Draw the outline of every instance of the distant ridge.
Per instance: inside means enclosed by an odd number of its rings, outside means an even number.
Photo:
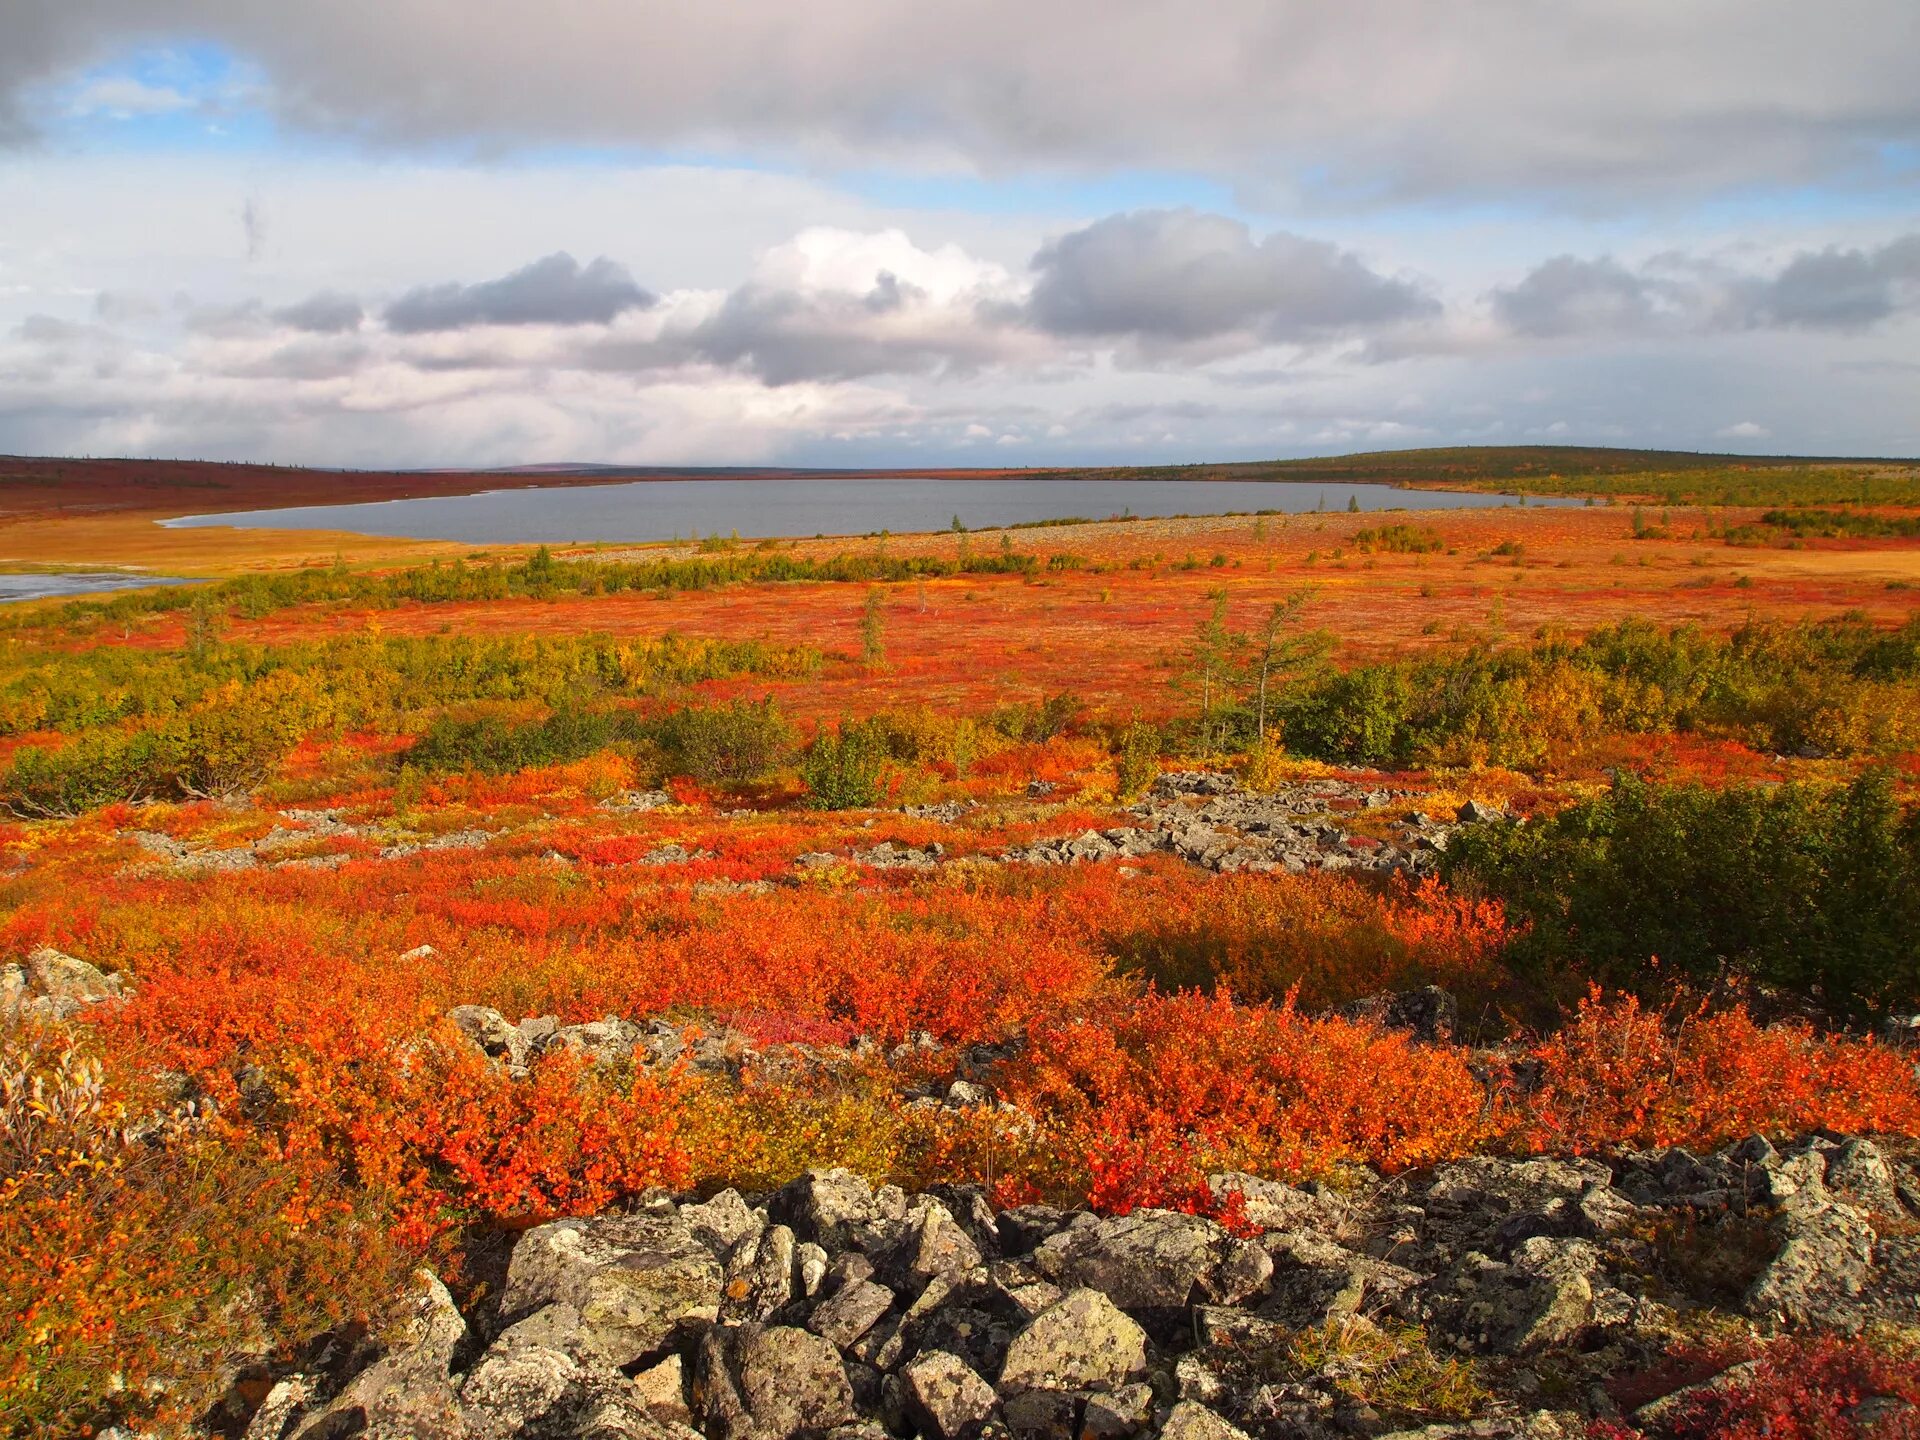
[[[1572,446],[1489,446],[1367,452],[1327,457],[1142,466],[848,467],[615,465],[590,462],[544,462],[492,468],[356,470],[211,461],[0,456],[0,519],[110,513],[170,516],[457,495],[513,486],[595,485],[644,480],[740,478],[787,479],[843,477],[1092,479],[1373,482],[1438,488],[1513,489],[1529,493],[1701,494],[1707,484],[1720,503],[1746,503],[1753,486],[1741,478],[1757,471],[1823,471],[1830,477],[1820,494],[1841,490],[1855,499],[1895,499],[1873,476],[1874,470],[1920,468],[1920,460],[1886,457],[1755,455]],[[1696,477],[1694,484],[1634,486],[1632,476]],[[1836,470],[1863,475],[1859,486],[1836,487],[1830,480]],[[1904,473],[1899,491],[1912,494],[1920,476]]]

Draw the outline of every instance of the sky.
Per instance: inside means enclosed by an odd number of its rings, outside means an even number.
[[[1451,444],[1578,443],[1757,453],[1920,456],[1920,9],[1912,0],[1341,0],[961,0],[941,7],[888,0],[726,0],[0,0],[0,453],[213,458],[356,467],[603,463],[896,467],[1176,463]]]

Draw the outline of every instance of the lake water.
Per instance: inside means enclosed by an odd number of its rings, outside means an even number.
[[[1128,512],[1143,518],[1267,510],[1280,512],[1345,511],[1354,500],[1365,511],[1493,507],[1516,502],[1513,496],[1403,489],[1385,485],[1242,481],[851,478],[655,480],[565,487],[502,489],[467,495],[181,517],[164,522],[167,526],[314,529],[481,544],[659,541],[733,532],[748,538],[924,532],[948,528],[956,515],[969,530],[1071,517],[1105,519]]]
[[[0,603],[55,597],[70,597],[116,590],[196,583],[182,578],[160,576],[71,572],[59,574],[0,574]]]

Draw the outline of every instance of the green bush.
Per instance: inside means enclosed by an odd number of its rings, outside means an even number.
[[[1412,756],[1413,736],[1409,728],[1415,701],[1413,678],[1404,666],[1371,666],[1330,674],[1314,685],[1301,687],[1282,696],[1278,705],[1285,742],[1291,751],[1319,758],[1358,764],[1390,765],[1403,763]]]
[[[570,707],[557,710],[541,721],[516,723],[496,714],[463,717],[441,716],[404,756],[405,762],[419,769],[434,772],[508,773],[535,766],[567,763],[607,749],[633,727],[608,714]]]
[[[25,817],[72,816],[109,803],[144,799],[160,792],[168,780],[156,762],[160,751],[159,737],[151,731],[126,733],[107,732],[84,736],[57,749],[23,748],[14,757],[0,786],[0,797],[11,812]]]
[[[1166,745],[1166,738],[1158,727],[1136,721],[1126,726],[1116,740],[1116,789],[1121,799],[1132,799],[1144,792],[1161,773],[1160,757]]]
[[[1021,703],[997,707],[989,717],[989,725],[1005,737],[1020,742],[1043,742],[1074,728],[1083,720],[1087,710],[1086,702],[1072,692],[1059,692],[1037,703]]]
[[[820,729],[800,764],[809,807],[827,811],[871,807],[882,799],[882,777],[890,756],[888,740],[881,726],[874,723],[855,723],[842,719],[833,730]]]
[[[1654,786],[1622,778],[1608,793],[1537,824],[1487,826],[1461,832],[1444,855],[1447,880],[1500,898],[1525,931],[1513,945],[1514,959],[1539,969],[1563,969],[1652,995],[1673,984],[1755,983],[1810,997],[1839,1015],[1853,1016],[1920,1003],[1920,818],[1903,813],[1884,774],[1873,771],[1845,788]]]
[[[1393,523],[1374,528],[1364,528],[1354,533],[1353,540],[1355,546],[1365,554],[1377,550],[1392,553],[1420,554],[1437,552],[1445,548],[1445,542],[1439,534],[1429,527],[1418,527],[1404,523]]]
[[[784,763],[792,744],[792,726],[770,696],[758,702],[742,699],[711,705],[690,706],[665,716],[650,728],[670,770],[703,782],[739,784],[760,780]]]

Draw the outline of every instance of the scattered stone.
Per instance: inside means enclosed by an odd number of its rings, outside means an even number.
[[[1452,1041],[1458,1025],[1458,1003],[1453,995],[1440,987],[1431,985],[1410,991],[1381,993],[1352,1002],[1337,1010],[1342,1017],[1372,1023],[1384,1029],[1403,1031],[1422,1044],[1442,1044]]]
[[[499,1306],[504,1317],[524,1316],[547,1305],[566,1304],[575,1311],[588,1344],[623,1367],[657,1351],[682,1322],[716,1319],[724,1275],[714,1255],[678,1217],[634,1215],[552,1222],[529,1231],[516,1243]]]
[[[812,1330],[843,1349],[850,1347],[869,1331],[893,1306],[895,1297],[892,1291],[867,1279],[853,1279],[844,1284],[834,1294],[815,1309],[808,1323]]]
[[[1146,1336],[1144,1330],[1100,1290],[1080,1287],[1039,1315],[1013,1339],[1000,1373],[998,1385],[1003,1394],[1029,1389],[1068,1390],[1115,1387],[1144,1374],[1146,1367]]]
[[[1092,1287],[1111,1297],[1121,1308],[1131,1311],[1179,1308],[1192,1302],[1200,1286],[1225,1256],[1227,1236],[1220,1226],[1209,1220],[1179,1212],[1145,1209],[1119,1217],[1077,1216],[1066,1229],[1046,1240],[1034,1253],[1034,1266],[1047,1278],[1065,1287]]]
[[[991,1415],[996,1405],[995,1390],[958,1356],[938,1350],[923,1353],[902,1369],[907,1416],[912,1419],[926,1440],[961,1440]]]
[[[703,1419],[711,1440],[788,1440],[803,1433],[817,1433],[856,1420],[852,1390],[845,1370],[832,1343],[801,1329],[749,1324],[712,1328],[700,1342],[692,1392],[695,1413]]]
[[[1249,1440],[1245,1433],[1202,1404],[1184,1398],[1174,1406],[1160,1432],[1161,1440]]]
[[[480,1005],[460,1005],[448,1012],[448,1018],[482,1052],[511,1066],[525,1067],[530,1051],[530,1044],[526,1035],[517,1027],[509,1023],[499,1011]]]
[[[1905,1142],[1820,1135],[1795,1141],[1754,1138],[1715,1154],[1673,1148],[1590,1159],[1467,1157],[1384,1181],[1358,1169],[1335,1189],[1220,1173],[1208,1186],[1264,1231],[1250,1239],[1196,1215],[1149,1209],[1118,1217],[1029,1206],[994,1214],[978,1185],[941,1185],[913,1197],[839,1169],[809,1172],[757,1205],[732,1190],[682,1205],[656,1193],[633,1213],[544,1224],[519,1237],[500,1290],[467,1324],[429,1276],[400,1324],[347,1365],[279,1378],[252,1415],[244,1440],[339,1440],[348,1433],[460,1440],[730,1440],[1228,1440],[1241,1435],[1304,1440],[1396,1434],[1426,1440],[1578,1440],[1591,1419],[1625,1419],[1599,1381],[1609,1374],[1646,1371],[1709,1305],[1763,1325],[1845,1330],[1871,1322],[1911,1323],[1915,1255],[1902,1227],[1875,1234],[1876,1215],[1903,1221],[1913,1180]],[[1300,1374],[1294,1348],[1303,1332],[1380,1333],[1390,1321],[1439,1354],[1489,1357],[1479,1370],[1498,1392],[1469,1418],[1398,1432],[1420,1413],[1354,1399],[1353,1381],[1378,1361],[1336,1345],[1318,1373]],[[1736,1248],[1745,1270],[1675,1265],[1648,1248],[1675,1218]],[[501,1020],[491,1013],[465,1016],[481,1044],[507,1045]],[[1655,1434],[1684,1395],[1651,1405],[1634,1418]],[[1866,1399],[1860,1423],[1903,1424],[1906,1413]],[[1580,1411],[1537,1408],[1552,1393]]]
[[[23,964],[0,967],[0,1017],[17,1012],[47,1020],[66,1020],[81,1015],[87,1008],[131,995],[131,988],[118,973],[108,974],[91,964],[48,946],[40,946],[28,953]]]

